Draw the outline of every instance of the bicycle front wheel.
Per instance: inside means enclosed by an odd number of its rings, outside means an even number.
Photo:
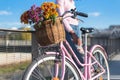
[[[93,52],[93,55],[100,64],[100,66],[101,64],[104,69],[105,69],[105,73],[101,75],[96,79],[98,80],[110,80],[110,74],[108,62],[106,57],[104,53],[104,50],[102,48],[98,47],[96,47]],[[101,72],[100,67],[97,65],[95,65],[93,66],[95,71],[94,70],[95,73],[93,74],[96,74],[100,72]]]
[[[61,80],[61,74],[62,76],[61,72],[62,70],[61,66],[62,66],[61,62],[59,62],[59,66],[58,75],[57,79],[53,79],[55,74],[55,70],[54,72],[55,68],[54,70],[55,66],[54,67],[56,59],[58,61],[62,61],[57,59],[59,58],[56,57],[56,55],[45,55],[43,56],[42,56],[32,62],[32,63],[26,70],[23,76],[23,79],[21,80]],[[81,80],[80,77],[79,73],[77,69],[73,63],[72,65],[72,62],[66,58],[65,61],[65,71],[64,80]]]

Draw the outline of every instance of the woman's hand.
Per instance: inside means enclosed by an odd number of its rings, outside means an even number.
[[[82,44],[82,43],[79,37],[72,31],[70,33],[72,37],[74,43],[78,45],[79,46],[83,45]]]
[[[75,31],[71,31],[70,33],[72,37],[73,41],[77,46],[78,51],[82,54],[84,54],[84,51],[82,47],[82,42],[78,36],[73,32]]]

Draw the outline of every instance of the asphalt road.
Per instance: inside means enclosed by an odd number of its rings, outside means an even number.
[[[112,80],[120,80],[120,54],[117,54],[117,55],[113,57],[113,59],[109,61],[110,72],[111,76],[110,75],[111,79]]]

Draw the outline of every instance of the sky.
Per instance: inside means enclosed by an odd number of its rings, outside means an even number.
[[[77,11],[83,12],[88,14],[88,18],[80,17],[78,17],[84,21],[84,23],[80,23],[80,26],[83,27],[91,27],[99,29],[103,29],[107,28],[111,25],[120,25],[120,0],[75,0],[75,4],[76,4]],[[54,1],[55,3],[55,0],[0,0],[0,28],[11,29],[11,28],[14,29],[19,28],[23,26],[24,25],[20,23],[20,17],[23,12],[29,9],[30,9],[30,8],[33,4],[37,4],[35,5],[40,6],[43,2],[48,1]]]

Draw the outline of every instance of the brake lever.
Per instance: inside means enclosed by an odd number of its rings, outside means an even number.
[[[71,13],[71,11],[67,11],[61,16],[62,18],[65,14],[70,13]]]
[[[83,20],[78,18],[75,16],[71,16],[71,18],[76,19],[80,22],[84,23],[84,21]]]
[[[85,22],[81,19],[77,18],[78,21],[83,23]]]
[[[73,12],[75,12],[76,8],[70,10]]]

